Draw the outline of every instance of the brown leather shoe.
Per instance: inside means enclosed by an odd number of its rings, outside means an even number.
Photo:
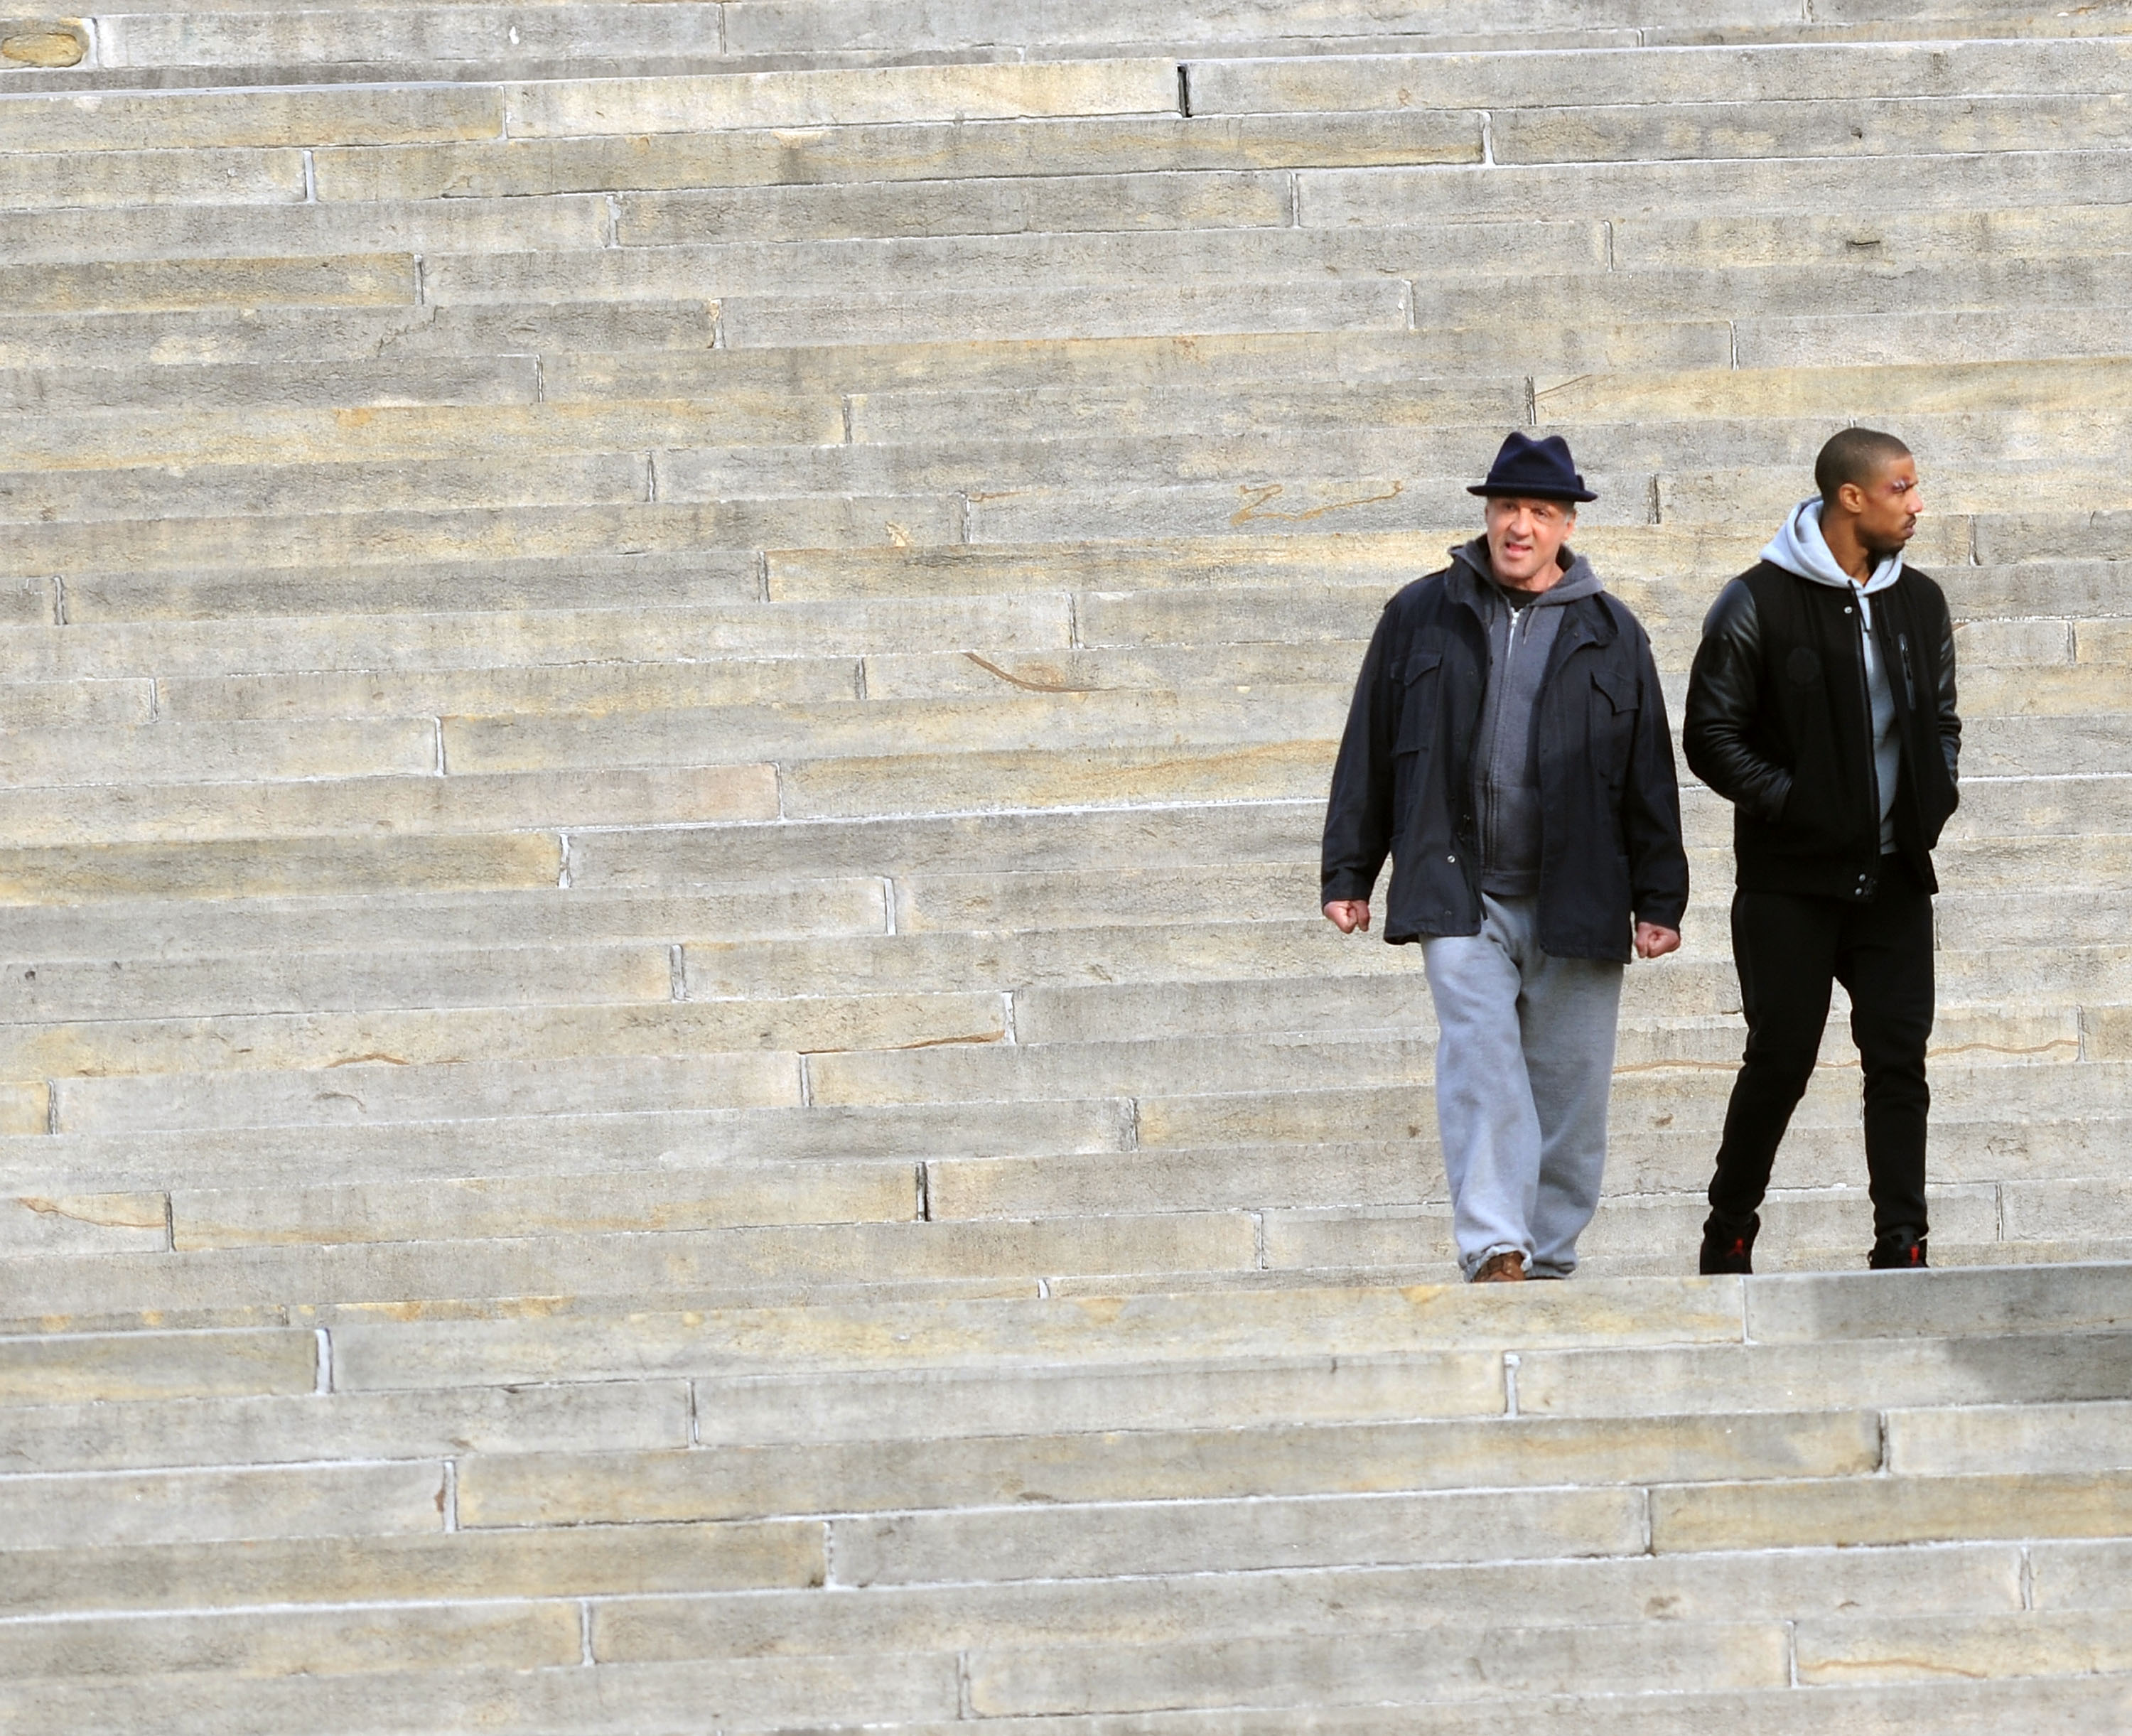
[[[1526,1282],[1524,1254],[1515,1249],[1501,1251],[1488,1257],[1476,1272],[1472,1281],[1476,1283]]]

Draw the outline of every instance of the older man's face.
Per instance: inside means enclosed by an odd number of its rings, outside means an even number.
[[[1486,535],[1496,577],[1500,583],[1515,589],[1544,590],[1555,583],[1562,573],[1557,556],[1575,527],[1575,508],[1565,502],[1522,496],[1491,496],[1486,502]]]

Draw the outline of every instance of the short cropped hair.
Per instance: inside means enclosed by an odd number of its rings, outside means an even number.
[[[1816,459],[1814,476],[1824,506],[1834,506],[1838,490],[1846,482],[1867,487],[1883,465],[1912,454],[1904,442],[1887,433],[1860,427],[1850,427],[1837,433],[1825,444]]]

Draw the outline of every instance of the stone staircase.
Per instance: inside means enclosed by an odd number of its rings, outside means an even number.
[[[1467,2],[985,6],[872,0],[348,7],[0,19],[0,1730],[627,1736],[995,1724],[1031,1736],[1276,1736],[1276,1733],[2120,1732],[2132,1726],[2131,616],[2117,556],[2132,520],[2132,4],[1992,0],[1558,0],[1523,35]],[[1675,702],[1709,597],[1760,547],[1835,426],[1889,425],[1918,452],[1929,511],[1918,545],[1961,621],[1965,798],[1942,856],[1932,1273],[1870,1278],[1854,1056],[1840,1018],[1783,1155],[1755,1279],[1686,1278],[1740,1029],[1725,928],[1728,814],[1687,790],[1695,893],[1682,954],[1629,974],[1608,1192],[1576,1282],[1503,1295],[1454,1278],[1429,1091],[1434,1030],[1414,954],[1337,936],[1316,913],[1316,839],[1335,737],[1377,607],[1475,522],[1463,489],[1512,424],[1563,431],[1601,492],[1577,541],[1649,626]]]

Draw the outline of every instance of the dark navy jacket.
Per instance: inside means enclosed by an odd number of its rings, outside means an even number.
[[[1322,902],[1369,898],[1387,854],[1394,861],[1382,930],[1390,943],[1478,933],[1482,923],[1473,760],[1489,660],[1478,587],[1487,582],[1459,561],[1405,587],[1385,605],[1362,666],[1333,776],[1323,846]],[[1542,861],[1539,906],[1541,945],[1554,956],[1622,961],[1630,957],[1635,920],[1678,928],[1689,885],[1666,709],[1646,635],[1625,605],[1603,593],[1567,604],[1538,700],[1535,721],[1541,789]]]

